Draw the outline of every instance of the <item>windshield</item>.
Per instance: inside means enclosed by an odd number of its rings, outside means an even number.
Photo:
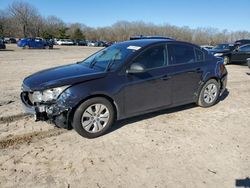
[[[121,66],[127,58],[135,52],[135,50],[131,49],[128,47],[124,45],[113,45],[111,46],[103,49],[81,62],[82,64],[91,68],[94,68],[99,69],[103,71],[108,70],[114,70]]]

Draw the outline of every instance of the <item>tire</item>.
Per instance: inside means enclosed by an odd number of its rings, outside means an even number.
[[[197,104],[202,107],[208,107],[212,106],[216,103],[219,96],[220,91],[220,87],[218,82],[214,79],[210,79],[204,84],[199,94],[199,96]]]
[[[226,56],[224,56],[224,62],[223,60],[224,64],[225,65],[231,64],[230,63],[230,57]]]
[[[111,127],[114,122],[115,118],[115,113],[113,105],[106,99],[101,97],[95,97],[97,98],[92,98],[82,103],[76,110],[73,116],[72,126],[75,130],[77,133],[86,138],[94,138],[98,137],[102,135]]]
[[[29,49],[29,46],[28,45],[24,45],[23,48],[24,49]]]
[[[47,45],[45,45],[44,47],[45,49],[49,49],[51,48]]]

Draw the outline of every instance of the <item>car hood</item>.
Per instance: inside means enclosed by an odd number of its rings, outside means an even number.
[[[69,64],[71,65],[67,65],[53,68],[44,70],[33,74],[24,79],[23,84],[23,88],[24,86],[26,90],[31,90],[33,91],[38,90],[42,90],[57,87],[68,85],[71,85],[95,79],[98,79],[103,77],[108,73],[101,71],[97,71],[99,70],[89,68],[81,64]]]

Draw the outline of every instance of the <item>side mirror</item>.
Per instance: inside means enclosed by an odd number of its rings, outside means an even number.
[[[238,46],[233,50],[236,52],[240,51],[239,50],[239,46]]]
[[[137,73],[141,73],[145,72],[145,68],[142,64],[138,63],[133,63],[130,67],[126,72],[126,73],[131,74]]]

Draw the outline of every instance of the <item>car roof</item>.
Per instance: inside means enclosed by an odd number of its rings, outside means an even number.
[[[127,46],[131,46],[140,47],[142,48],[156,44],[172,42],[182,44],[191,45],[199,49],[203,49],[199,46],[188,42],[183,41],[179,41],[170,39],[139,39],[137,40],[130,40],[116,43],[115,45]]]
[[[175,40],[175,39],[168,37],[154,35],[152,36],[137,35],[135,36],[131,36],[130,39],[131,40],[146,39],[166,39]]]

